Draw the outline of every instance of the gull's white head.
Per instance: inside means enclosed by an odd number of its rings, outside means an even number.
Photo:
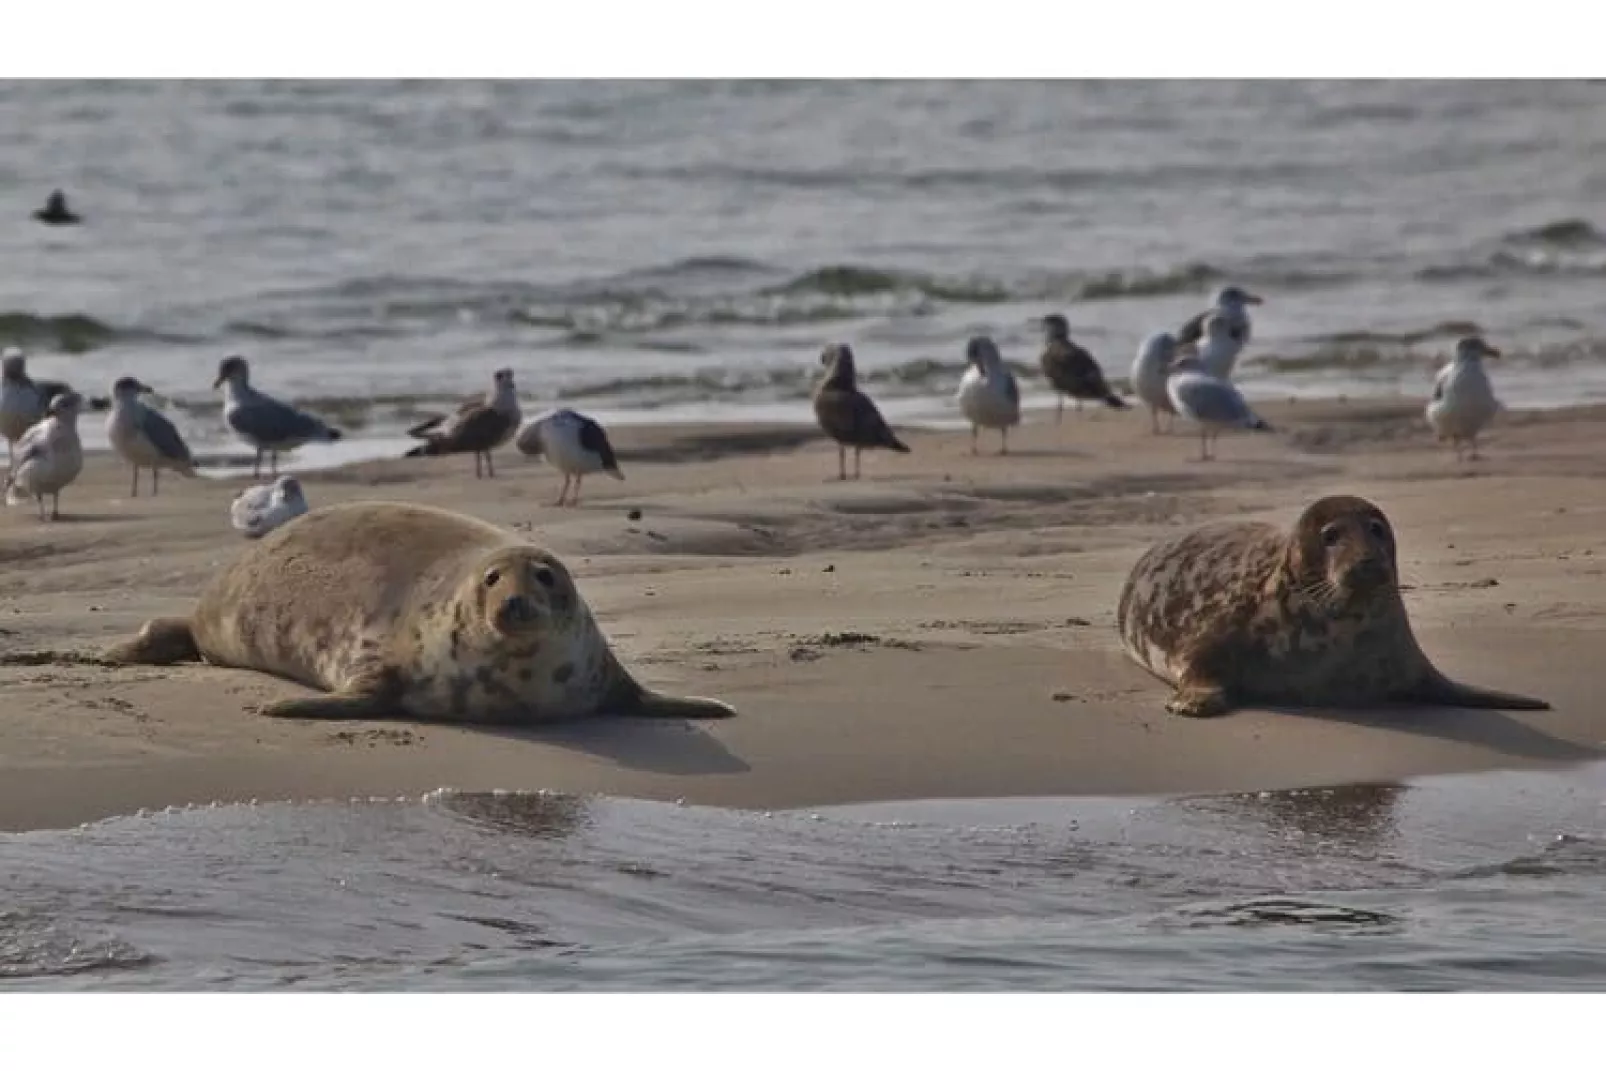
[[[137,399],[140,394],[151,393],[152,389],[134,377],[124,376],[114,382],[111,392],[114,402],[128,402]]]
[[[979,335],[971,338],[967,344],[966,357],[968,362],[985,373],[1002,366],[1002,359],[996,344],[986,335]]]
[[[1498,358],[1502,355],[1499,350],[1488,344],[1480,336],[1469,336],[1461,339],[1457,342],[1455,349],[1454,360],[1459,363],[1469,363],[1476,362],[1485,357]]]
[[[47,410],[47,416],[62,418],[70,421],[76,419],[82,409],[83,399],[77,392],[69,390],[59,394],[52,398]]]
[[[215,389],[227,382],[242,386],[249,385],[249,366],[247,360],[241,355],[230,355],[220,361],[214,385]]]
[[[1230,285],[1218,290],[1214,299],[1214,305],[1221,309],[1240,310],[1246,305],[1258,305],[1264,303],[1262,298],[1235,285]]]

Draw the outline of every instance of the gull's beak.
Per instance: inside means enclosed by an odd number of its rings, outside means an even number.
[[[216,389],[221,386],[226,379],[226,375],[220,373],[215,380],[213,385],[213,389]]]
[[[142,394],[150,394],[154,393],[154,388],[141,382],[138,385],[138,392]]]
[[[1486,344],[1483,349],[1483,355],[1487,357],[1499,358],[1503,355],[1500,350],[1492,346]]]
[[[1244,298],[1245,304],[1259,305],[1264,304],[1264,299],[1259,295],[1252,293],[1246,293]]]

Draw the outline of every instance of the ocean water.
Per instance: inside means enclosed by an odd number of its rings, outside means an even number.
[[[324,411],[352,436],[338,450],[305,450],[301,465],[396,453],[408,419],[484,389],[493,368],[512,366],[527,404],[569,403],[608,420],[809,419],[806,395],[824,341],[848,340],[889,415],[910,422],[949,418],[967,335],[986,330],[1026,373],[1033,403],[1049,401],[1036,375],[1037,316],[1060,309],[1113,376],[1122,378],[1143,335],[1179,323],[1228,280],[1266,296],[1240,376],[1250,395],[1424,394],[1434,363],[1463,331],[1481,329],[1507,353],[1497,382],[1509,405],[1550,405],[1606,397],[1600,291],[1606,279],[1606,85],[1578,82],[744,82],[238,83],[0,82],[0,343],[25,346],[37,371],[102,393],[120,373],[154,384],[201,455],[230,450],[211,385],[219,357],[245,353],[261,386]],[[53,186],[67,189],[87,225],[47,229],[27,217]]]
[[[1593,990],[1606,985],[1606,768],[1560,774],[1493,774],[1422,782],[1175,800],[1039,800],[903,803],[764,814],[560,795],[433,793],[421,799],[209,807],[117,818],[74,830],[0,835],[0,991],[125,989],[1006,991]]]

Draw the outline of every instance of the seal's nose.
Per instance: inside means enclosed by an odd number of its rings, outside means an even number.
[[[537,613],[535,605],[523,595],[515,594],[506,598],[501,606],[499,615],[504,622],[511,624],[525,624],[535,620]]]

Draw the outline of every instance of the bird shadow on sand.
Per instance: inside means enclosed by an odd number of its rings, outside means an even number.
[[[750,770],[749,765],[710,733],[689,720],[624,717],[599,717],[527,727],[491,726],[465,726],[483,734],[571,749],[638,771],[683,776],[743,773]]]
[[[1340,722],[1371,728],[1385,729],[1475,746],[1516,758],[1548,762],[1568,763],[1594,760],[1606,756],[1606,749],[1575,743],[1526,724],[1504,712],[1478,708],[1401,706],[1361,709],[1318,707],[1267,706],[1261,708],[1278,714]],[[1542,718],[1546,712],[1533,712]]]

